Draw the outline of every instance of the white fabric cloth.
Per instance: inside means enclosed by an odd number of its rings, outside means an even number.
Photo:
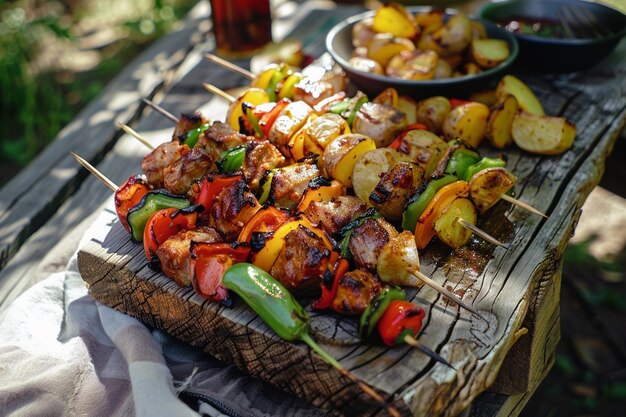
[[[86,287],[78,272],[74,255],[64,272],[53,274],[21,295],[0,315],[0,416],[83,416],[144,417],[243,416],[247,417],[286,416],[320,417],[330,415],[251,377],[156,329],[149,329],[137,320],[97,302],[88,295]]]

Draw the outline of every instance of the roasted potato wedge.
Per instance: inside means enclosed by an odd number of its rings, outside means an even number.
[[[387,147],[407,125],[407,119],[406,115],[395,107],[383,104],[372,102],[367,102],[362,105],[356,115],[352,124],[352,131],[356,133],[360,133],[369,137],[374,141],[377,147]]]
[[[446,97],[440,96],[435,96],[433,97],[427,98],[418,102],[416,118],[417,122],[421,123],[427,126],[430,131],[437,133],[441,132],[443,124],[451,109],[450,101]]]
[[[539,116],[522,112],[516,115],[513,120],[512,129],[512,137],[517,146],[526,151],[533,153],[552,155],[560,154],[567,150],[573,143],[576,133],[576,127],[565,119],[561,117]]]
[[[356,70],[368,73],[376,74],[380,75],[384,75],[385,71],[379,62],[369,58],[356,56],[349,59],[348,65]]]
[[[373,16],[359,21],[353,26],[352,31],[352,43],[355,48],[366,47],[372,39],[377,33],[373,28],[373,23],[374,21]]]
[[[473,147],[478,147],[484,137],[489,115],[489,108],[482,103],[472,102],[468,102],[455,107],[450,111],[443,124],[442,130],[445,137],[449,140],[456,139],[460,139]]]
[[[460,224],[458,220],[462,219],[471,224],[475,224],[478,216],[477,210],[472,201],[466,198],[458,197],[452,199],[441,209],[433,225],[438,238],[448,246],[452,248],[458,248],[464,246],[471,239],[472,232]]]
[[[512,129],[513,119],[517,114],[519,109],[517,99],[511,95],[507,94],[500,97],[495,106],[491,108],[485,133],[486,138],[490,144],[499,149],[503,149],[508,147],[513,144]]]
[[[367,136],[352,133],[339,136],[334,139],[329,143],[324,151],[322,160],[323,170],[327,176],[339,180],[345,187],[352,187],[352,178],[354,165],[361,155],[376,148],[375,142]]]
[[[404,231],[392,238],[382,249],[377,261],[376,271],[380,279],[387,284],[414,287],[422,287],[423,281],[408,273],[407,268],[411,267],[419,270],[420,263],[414,235],[409,231]]]
[[[503,194],[507,192],[515,185],[517,178],[509,171],[505,168],[500,167],[496,168],[488,168],[480,171],[473,175],[468,182],[470,189],[469,193],[471,198],[479,212],[483,213],[493,206],[500,198]]]
[[[413,38],[418,34],[419,28],[413,15],[406,10],[403,6],[396,3],[391,3],[389,4],[385,4],[378,8],[375,13],[372,27],[376,32],[383,33],[390,33],[397,37],[406,38]]]
[[[398,99],[397,109],[406,114],[407,120],[407,124],[413,124],[417,122],[417,107],[418,105],[416,101],[411,98],[407,96],[399,96]]]
[[[390,33],[377,33],[372,39],[368,45],[368,58],[372,59],[381,64],[381,66],[386,67],[392,57],[403,51],[408,51],[415,50],[415,46],[411,39],[396,37]]]
[[[460,53],[470,44],[472,37],[472,27],[470,19],[463,13],[459,13],[450,17],[443,27],[432,34],[431,39],[434,48],[428,48],[435,50],[440,56],[444,57],[454,55]]]
[[[498,39],[486,39],[474,38],[471,43],[471,55],[475,62],[482,68],[491,68],[496,66],[507,59],[510,55],[510,51],[506,41]]]
[[[484,90],[476,91],[467,98],[471,101],[482,103],[491,108],[496,104],[497,100],[495,93],[495,90],[488,89]]]
[[[385,218],[393,220],[400,220],[407,200],[415,193],[422,181],[423,175],[423,170],[416,164],[412,162],[401,161],[396,164],[388,171],[382,175],[379,182],[369,196],[369,203],[378,210]]]
[[[401,159],[417,163],[422,168],[425,178],[429,178],[437,167],[438,162],[444,154],[448,147],[447,143],[434,133],[426,130],[411,130],[404,135],[402,142],[398,149]]]
[[[316,153],[321,155],[326,147],[332,140],[341,135],[351,133],[351,131],[346,120],[338,114],[330,113],[325,113],[312,120],[305,128],[306,132],[304,139],[304,146],[305,150],[309,150],[309,154]]]
[[[385,69],[386,75],[394,78],[414,80],[428,80],[434,78],[437,68],[439,60],[439,56],[435,51],[429,50],[424,51],[418,50],[407,51],[401,52],[390,59]]]
[[[393,168],[400,158],[398,152],[391,148],[384,147],[369,151],[361,155],[354,165],[352,184],[355,195],[369,205],[373,205],[369,201],[369,197],[380,180],[382,175]]]
[[[517,100],[520,108],[524,111],[528,113],[541,116],[545,114],[543,107],[535,95],[529,87],[518,78],[512,75],[506,75],[499,82],[496,89],[496,96],[499,97],[508,94],[513,95]]]

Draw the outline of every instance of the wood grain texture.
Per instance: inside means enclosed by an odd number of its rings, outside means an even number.
[[[626,43],[622,42],[616,55],[589,72],[552,77],[518,73],[536,91],[548,114],[564,116],[578,125],[578,135],[573,147],[561,156],[549,157],[526,154],[514,149],[507,151],[508,167],[520,178],[515,190],[517,197],[550,214],[550,219],[543,219],[501,202],[480,220],[479,226],[509,245],[509,249],[497,248],[474,239],[464,248],[452,252],[436,243],[422,253],[423,271],[477,308],[487,321],[462,311],[427,287],[409,292],[410,297],[426,307],[428,317],[419,340],[437,351],[455,366],[456,372],[433,362],[418,352],[407,347],[390,349],[363,343],[355,344],[354,321],[313,313],[314,335],[335,358],[376,389],[393,399],[407,414],[456,416],[467,408],[478,395],[493,384],[500,370],[504,369],[499,388],[506,393],[519,393],[533,389],[552,363],[552,351],[558,339],[558,302],[562,253],[576,225],[584,199],[602,176],[605,160],[626,121],[626,71],[619,63],[626,52]],[[80,253],[80,267],[94,297],[151,325],[159,327],[256,376],[322,407],[331,406],[350,416],[357,410],[362,414],[376,414],[379,410],[304,346],[280,341],[265,325],[240,303],[232,310],[203,302],[188,290],[178,288],[160,274],[147,268],[140,250],[114,224],[104,241],[87,245]],[[206,63],[201,63],[181,81],[181,85],[199,85]],[[176,101],[182,98],[174,90],[164,98],[169,110],[176,108]],[[182,94],[187,103],[194,102],[197,92],[192,88]],[[209,106],[219,113],[220,104],[214,101]],[[484,147],[481,153],[496,154],[493,149]]]

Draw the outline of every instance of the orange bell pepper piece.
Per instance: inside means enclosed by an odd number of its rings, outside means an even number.
[[[322,180],[326,180],[327,182],[320,184],[315,184],[315,180],[311,181],[303,194],[299,203],[296,209],[296,212],[304,212],[313,201],[331,201],[338,197],[346,194],[346,187],[339,181],[334,179],[329,181],[324,177],[318,177]]]
[[[445,207],[457,197],[467,197],[469,194],[469,184],[465,181],[460,180],[444,186],[438,191],[426,207],[418,219],[416,225],[414,233],[417,247],[420,250],[424,249],[435,235],[434,223]]]
[[[251,219],[246,223],[241,231],[237,240],[240,242],[245,242],[250,243],[250,241],[254,232],[273,232],[286,222],[289,216],[286,212],[273,206],[265,206],[255,213]]]

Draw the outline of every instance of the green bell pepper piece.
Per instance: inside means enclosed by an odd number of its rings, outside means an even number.
[[[367,306],[360,319],[359,328],[359,334],[362,340],[369,339],[379,320],[389,305],[392,300],[405,300],[405,292],[399,287],[394,286],[392,287],[385,287],[381,293]]]
[[[506,165],[506,161],[500,158],[483,157],[480,161],[472,165],[467,168],[464,175],[461,179],[468,181],[477,173],[485,169],[499,167],[503,167]]]
[[[446,174],[440,177],[431,179],[429,182],[424,185],[410,198],[405,207],[402,218],[402,229],[414,232],[418,219],[438,191],[443,187],[453,182],[458,181],[458,178],[452,175]]]
[[[185,144],[190,148],[193,148],[196,144],[200,136],[200,134],[207,130],[211,126],[208,122],[198,127],[190,130],[184,134],[177,137]]]
[[[221,153],[219,160],[216,163],[220,172],[225,174],[231,173],[240,169],[244,161],[246,152],[246,146],[241,145],[227,150]]]
[[[152,214],[161,209],[170,208],[184,209],[190,206],[190,202],[183,196],[175,195],[170,193],[165,190],[155,190],[146,194],[136,206],[129,210],[127,217],[127,221],[130,227],[131,237],[134,241],[141,242],[143,239],[143,234],[145,226]]]
[[[465,148],[460,147],[456,150],[448,162],[444,171],[447,174],[455,175],[459,178],[463,178],[464,175],[469,166],[479,162],[480,158],[479,154],[472,150]]]

